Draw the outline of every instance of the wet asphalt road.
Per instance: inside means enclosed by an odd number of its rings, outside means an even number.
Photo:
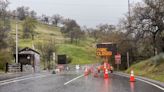
[[[2,81],[8,79],[19,77],[31,74],[29,73],[24,73],[20,72],[22,73],[9,73],[5,74],[4,72],[4,74],[0,74],[0,81]]]
[[[57,74],[46,73],[40,74],[36,74],[25,77],[18,79],[14,79],[17,80],[21,80],[19,81],[14,81],[10,83],[10,80],[9,83],[4,82],[0,82],[0,92],[164,92],[160,89],[158,89],[158,88],[143,82],[137,80],[135,83],[130,83],[128,78],[120,76],[113,74],[112,73],[108,79],[104,79],[101,73],[98,78],[93,77],[93,75],[92,74],[88,76],[83,76],[65,85],[64,85],[65,83],[82,74],[82,72],[72,71],[66,71],[68,72],[64,72]]]

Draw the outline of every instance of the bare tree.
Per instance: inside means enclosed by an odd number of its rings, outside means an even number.
[[[102,32],[107,33],[107,32],[112,31],[116,29],[114,25],[105,24],[101,24],[96,27]]]
[[[17,15],[19,20],[24,20],[29,14],[29,7],[20,6],[22,7],[18,7],[17,10]]]
[[[75,27],[72,29],[74,30],[69,33],[72,34],[71,41],[73,42],[74,39],[77,45],[78,43],[78,41],[82,38],[83,38],[85,34],[79,27]]]
[[[58,14],[54,15],[52,17],[52,23],[56,25],[54,26],[58,26],[58,23],[61,23],[62,19],[62,18],[63,17]]]
[[[80,27],[76,22],[75,20],[69,19],[65,19],[64,22],[64,26],[61,31],[68,37],[69,37],[72,44],[77,34],[77,32],[78,34],[80,30],[81,32]]]
[[[49,16],[43,15],[41,17],[41,21],[44,23],[49,24],[50,20]]]
[[[9,43],[9,38],[8,34],[11,29],[10,28],[10,20],[9,11],[8,13],[7,9],[9,2],[8,2],[5,0],[0,0],[0,70],[3,70],[4,69],[4,65],[8,62],[10,62],[12,58],[10,57],[12,56],[10,51],[8,41]]]
[[[52,60],[53,56],[53,52],[56,52],[56,46],[55,41],[51,40],[44,42],[39,42],[35,44],[35,46],[40,52],[41,53],[42,59],[44,63],[44,70],[46,68],[50,69],[50,63]]]
[[[153,49],[154,55],[156,55],[156,51],[157,47],[156,44],[157,38],[157,34],[161,34],[161,33],[164,29],[164,1],[162,0],[144,0],[144,4],[137,4],[133,9],[133,10],[131,18],[132,19],[131,22],[131,29],[133,29],[129,31],[132,31],[128,33],[132,33],[136,36],[135,38],[139,39],[141,37],[146,37],[151,36],[152,38]]]
[[[37,17],[37,13],[33,10],[29,12],[29,17],[33,18],[34,19],[38,18]]]
[[[0,50],[2,48],[6,48],[7,46],[7,41],[8,33],[10,30],[10,17],[7,11],[7,8],[9,3],[4,1],[0,1]]]
[[[34,19],[30,17],[26,17],[24,21],[22,27],[23,25],[23,38],[27,38],[32,37],[32,40],[34,40],[35,31],[34,30],[36,27],[37,21]]]

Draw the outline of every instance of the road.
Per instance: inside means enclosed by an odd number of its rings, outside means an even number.
[[[22,73],[18,72],[16,73],[1,73],[0,76],[0,81],[9,79],[23,76],[28,75],[31,73],[26,73],[20,72]]]
[[[29,75],[29,76],[20,77],[13,79],[12,79],[5,81],[1,81],[0,84],[0,92],[164,92],[164,91],[152,85],[143,82],[138,80],[134,83],[130,83],[128,78],[126,77],[121,76],[113,74],[112,73],[108,79],[104,79],[100,74],[98,78],[93,77],[93,75],[85,76],[82,75],[82,72],[74,71],[68,71],[66,72],[62,72],[58,74],[45,73]]]

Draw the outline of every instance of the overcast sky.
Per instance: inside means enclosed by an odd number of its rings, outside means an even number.
[[[7,0],[11,3],[10,4],[9,6],[11,10],[16,9],[16,7],[23,6],[27,6],[31,9],[37,12],[38,15],[47,14],[45,15],[51,16],[54,14],[59,14],[67,18],[75,19],[81,26],[85,25],[89,27],[94,27],[99,24],[101,23],[104,24],[106,23],[111,24],[117,24],[120,18],[124,16],[124,15],[128,10],[128,0]],[[131,3],[141,2],[143,0],[130,0]]]

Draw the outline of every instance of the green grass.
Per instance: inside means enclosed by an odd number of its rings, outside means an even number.
[[[40,42],[47,41],[53,39],[57,41],[55,42],[59,42],[58,43],[63,41],[63,37],[60,31],[60,28],[52,26],[49,26],[45,24],[39,23],[36,25],[36,29],[34,30],[36,34],[33,41],[31,38],[27,39],[23,39],[22,36],[23,32],[22,31],[22,23],[23,23],[22,21],[18,21],[18,36],[19,38],[18,43],[20,48],[28,47],[32,47],[32,44],[36,42]],[[11,23],[11,30],[12,30],[9,34],[12,38],[13,36],[14,41],[15,39],[15,33],[16,35],[15,31],[16,25],[15,27],[16,23],[15,20],[12,20]]]
[[[59,45],[58,50],[58,54],[67,54],[70,58],[71,56],[72,60],[71,64],[87,64],[96,63],[97,62],[95,54],[92,49],[86,49],[85,47],[75,46],[77,45],[65,44],[61,44],[63,45]]]
[[[58,45],[57,54],[66,54],[73,59],[71,64],[88,64],[95,63],[99,61],[100,60],[96,58],[95,51],[96,51],[95,49],[94,40],[91,38],[84,38],[77,43],[79,44],[73,43],[74,44],[66,43],[64,42],[69,39],[63,37],[63,35],[60,31],[60,29],[59,27],[51,26],[45,24],[39,23],[36,25],[36,29],[34,30],[36,33],[35,39],[34,40],[30,39],[23,39],[22,36],[23,32],[22,31],[22,21],[19,21],[18,24],[18,29],[19,43],[18,41],[19,46],[21,49],[25,47],[32,47],[33,42],[34,44],[38,42],[43,42],[54,39],[55,41]],[[15,20],[12,20],[11,24],[12,32],[11,30],[10,34],[13,38],[15,41]]]
[[[163,82],[164,82],[164,53],[159,54],[158,56],[156,56],[144,61],[142,61],[139,63],[132,65],[131,68],[130,68],[127,70],[125,71],[128,73],[130,73],[130,70],[133,69],[135,74],[137,75],[146,77],[156,80]]]

